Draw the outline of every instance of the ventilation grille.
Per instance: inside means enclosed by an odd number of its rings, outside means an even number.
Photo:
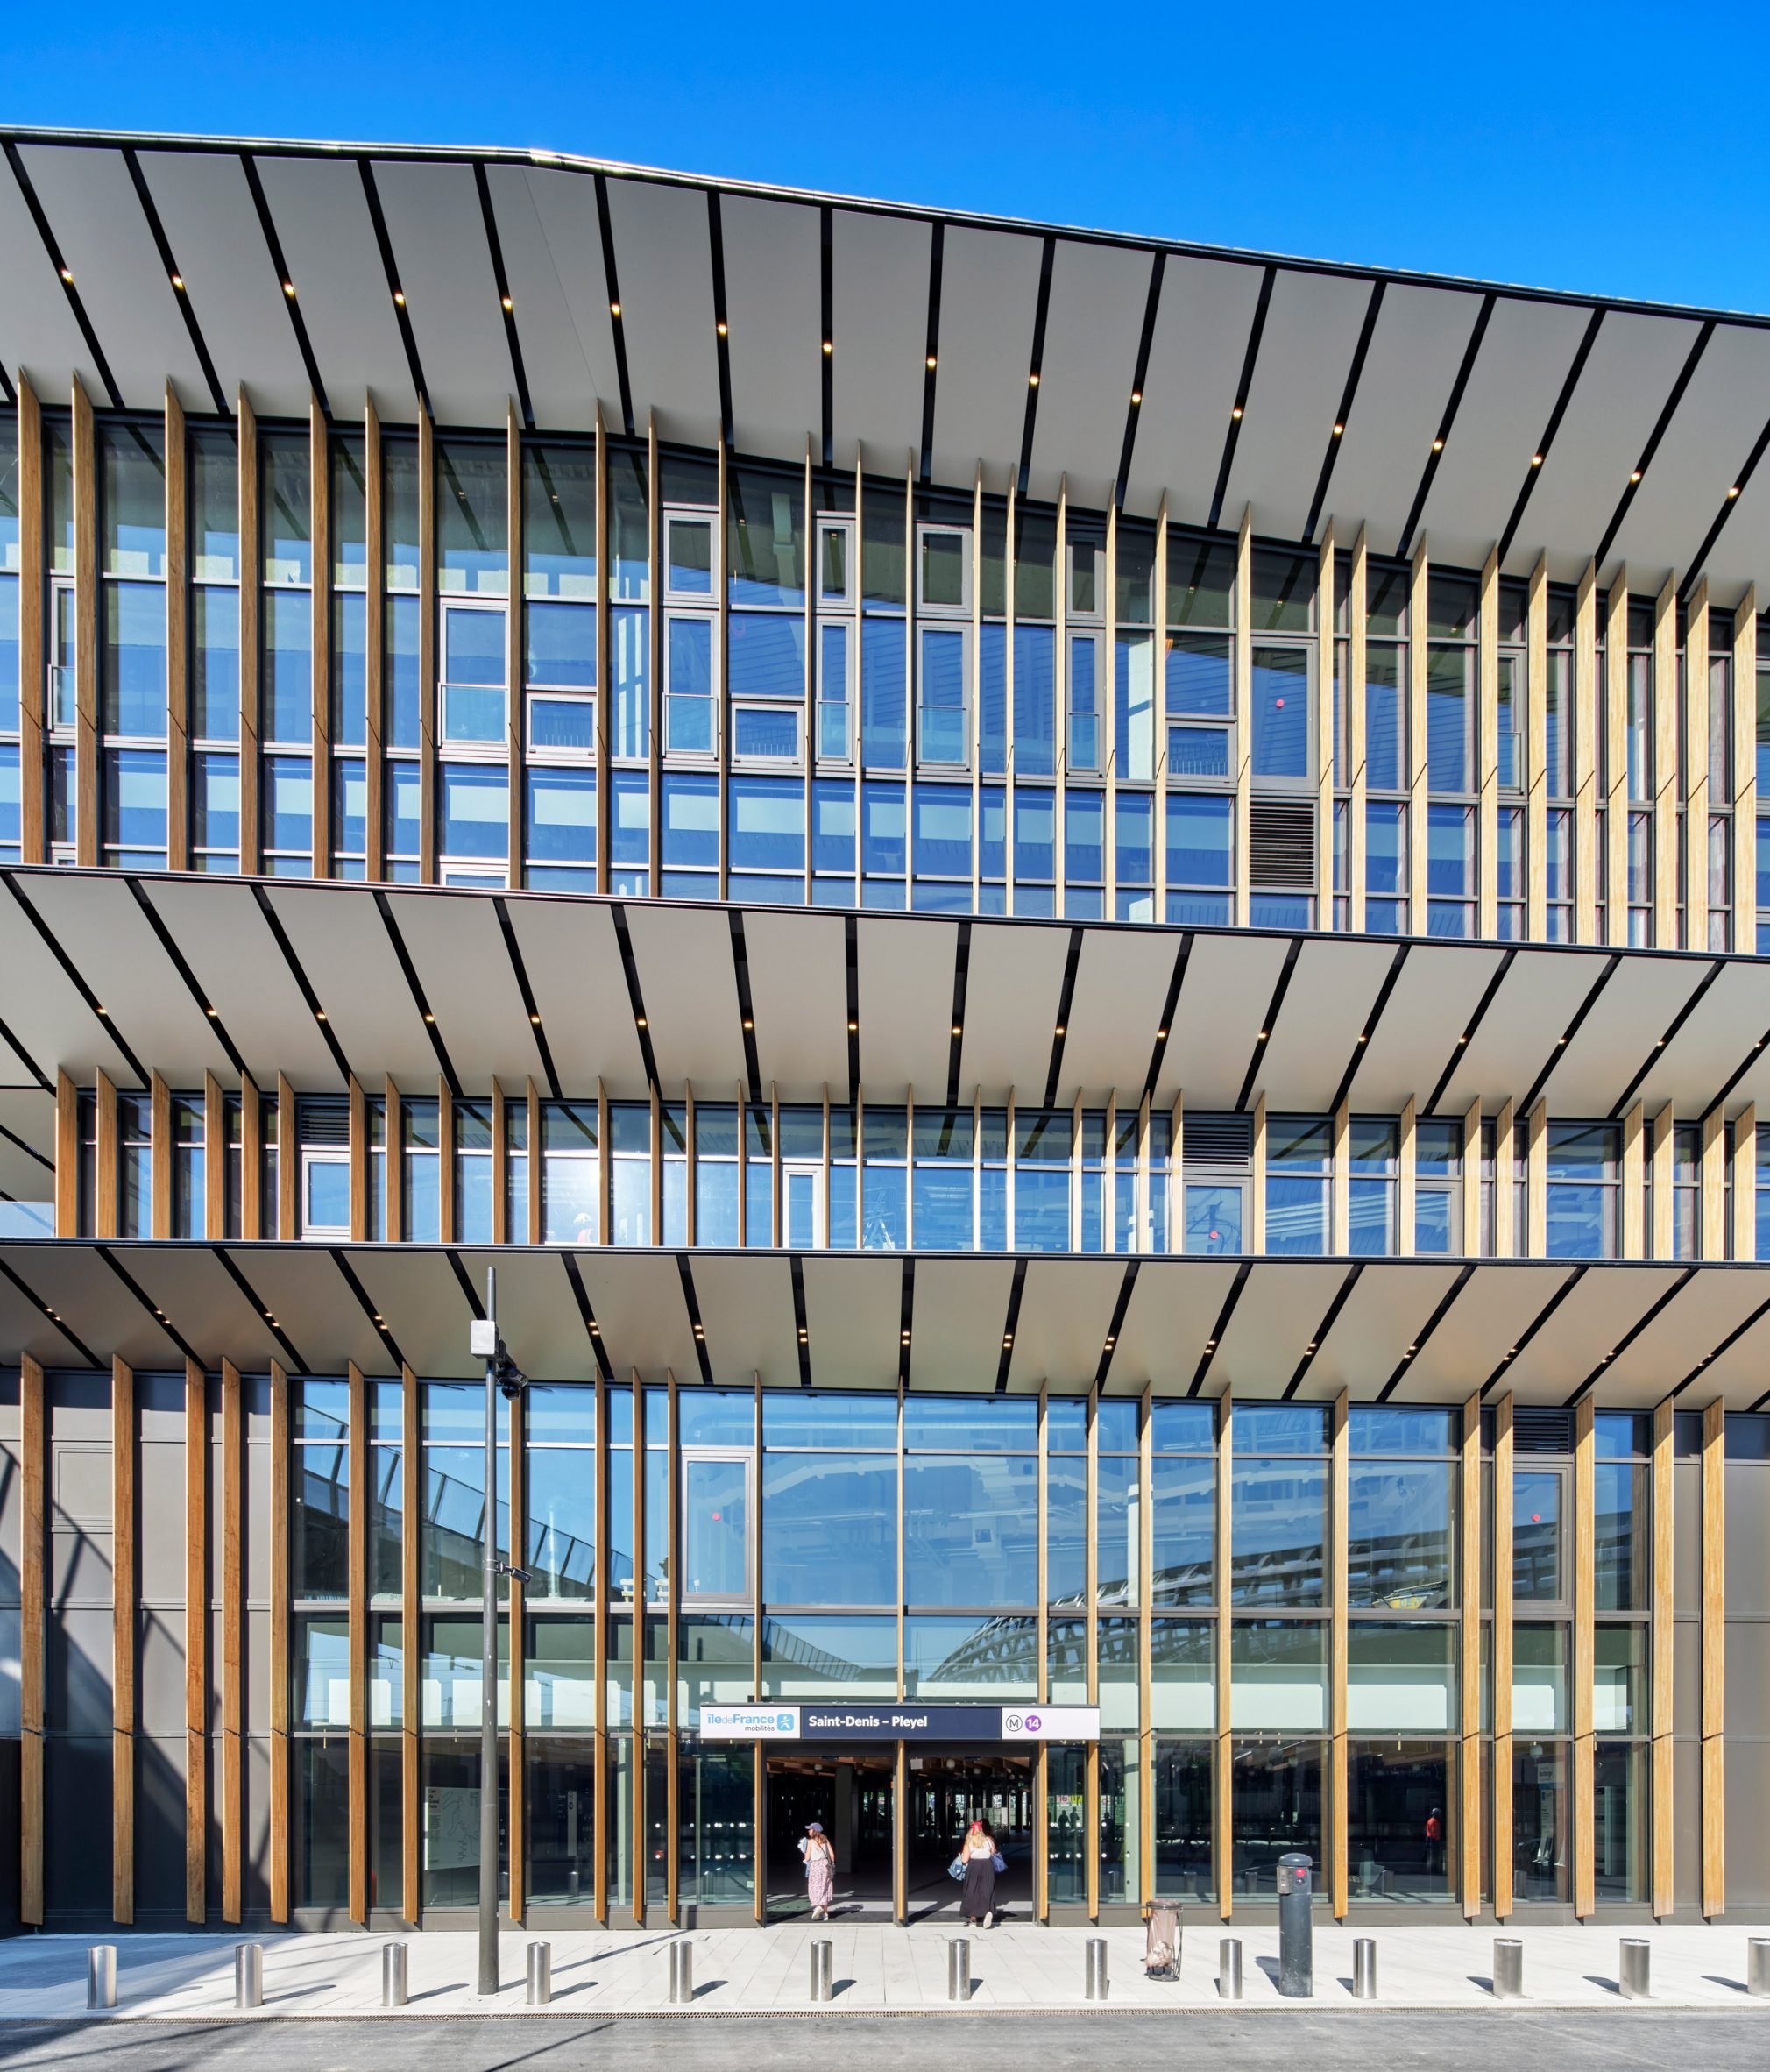
[[[1250,884],[1257,887],[1290,887],[1313,889],[1316,876],[1315,810],[1312,802],[1255,798],[1250,805]]]
[[[1541,1453],[1570,1453],[1574,1448],[1574,1415],[1571,1411],[1547,1408],[1515,1407],[1513,1413],[1513,1441],[1516,1452]]]
[[[1248,1169],[1251,1161],[1252,1118],[1235,1113],[1202,1114],[1186,1113],[1183,1122],[1183,1159],[1188,1167],[1196,1163],[1232,1164]]]
[[[313,1147],[348,1147],[350,1138],[349,1097],[343,1096],[315,1096],[300,1097],[297,1103],[297,1132],[301,1145]]]

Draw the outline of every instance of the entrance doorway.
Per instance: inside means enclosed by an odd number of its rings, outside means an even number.
[[[770,1752],[767,1756],[765,1866],[768,1916],[775,1919],[801,1918],[809,1911],[798,1843],[810,1820],[820,1820],[836,1851],[834,1915],[884,1920],[894,1919],[894,1847],[902,1819],[904,1913],[910,1921],[958,1916],[961,1887],[947,1873],[973,1819],[988,1822],[1007,1866],[996,1882],[997,1912],[1032,1918],[1036,1756],[985,1747],[923,1752],[911,1744],[905,1756],[906,1798],[902,1808],[896,1804],[895,1750],[886,1746]]]
[[[1006,1865],[995,1884],[996,1911],[1030,1919],[1033,1896],[1035,1757],[981,1749],[962,1754],[908,1756],[909,1818],[906,1876],[908,1915],[913,1922],[943,1914],[958,1917],[961,1886],[948,1872],[972,1820],[980,1818],[989,1825]]]
[[[766,1816],[766,1905],[769,1919],[803,1918],[809,1911],[803,1863],[797,1846],[810,1820],[820,1820],[835,1852],[835,1914],[850,1918],[892,1919],[893,1757],[881,1750],[839,1755],[769,1755],[767,1761]]]

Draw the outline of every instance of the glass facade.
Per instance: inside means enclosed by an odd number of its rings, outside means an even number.
[[[1044,1786],[1044,1827],[1028,1834],[1046,1911],[1135,1905],[1146,1897],[1270,1905],[1278,1856],[1300,1848],[1348,1906],[1461,1904],[1465,1822],[1491,1836],[1494,1747],[1510,1767],[1512,1906],[1568,1902],[1575,1713],[1590,1723],[1597,1891],[1606,1903],[1641,1897],[1649,1795],[1649,1618],[1635,1579],[1652,1530],[1645,1419],[1601,1411],[1581,1443],[1571,1415],[1525,1428],[1513,1472],[1510,1605],[1493,1600],[1495,1421],[1480,1423],[1480,1602],[1460,1602],[1463,1414],[1417,1405],[1327,1406],[1138,1397],[534,1385],[500,1416],[497,1506],[486,1504],[478,1384],[363,1382],[357,1437],[346,1383],[296,1384],[292,1506],[300,1905],[337,1907],[345,1871],[334,1795],[336,1737],[350,1722],[348,1548],[354,1501],[370,1504],[369,1732],[395,1764],[402,1721],[402,1492],[425,1491],[417,1530],[424,1908],[468,1905],[476,1887],[482,1536],[494,1516],[500,1556],[517,1547],[528,1573],[514,1664],[507,1607],[499,1616],[501,1728],[520,1691],[527,1903],[638,1916],[662,1902],[755,1911],[759,1784],[815,1747],[702,1739],[704,1706],[825,1700],[1097,1706],[1101,1741],[1032,1752]],[[1589,1447],[1597,1489],[1592,1690],[1572,1689],[1574,1590],[1558,1556],[1576,1444]],[[1508,1721],[1497,1744],[1489,1671],[1498,1618],[1513,1662]],[[1466,1731],[1462,1664],[1478,1648],[1479,1731]],[[1334,1620],[1346,1620],[1344,1671],[1330,1662]],[[675,1837],[659,1817],[674,1774]],[[513,1532],[506,1493],[520,1488],[524,1515]],[[366,1462],[367,1487],[352,1492],[352,1455]]]
[[[429,484],[409,430],[332,430],[318,472],[308,433],[266,424],[243,455],[237,424],[194,417],[174,457],[160,422],[107,412],[97,423],[98,730],[81,746],[74,593],[85,547],[69,517],[70,425],[42,412],[47,700],[20,681],[30,729],[0,723],[0,850],[42,826],[43,854],[109,864],[932,911],[1731,949],[1734,945],[1731,615],[1707,613],[1709,768],[1676,758],[1677,884],[1702,879],[1701,943],[1656,892],[1652,778],[1660,638],[1651,602],[1596,596],[1594,662],[1582,655],[1574,593],[1549,585],[1540,642],[1524,584],[1363,556],[1234,545],[1181,525],[1016,499],[968,499],[850,473],[733,461],[722,514],[714,454],[644,445],[618,437],[527,436],[509,485],[503,443],[451,433],[428,442]],[[17,411],[0,412],[0,678],[18,669]],[[1626,749],[1623,782],[1597,791],[1593,840],[1575,841],[1575,780],[1616,732]],[[1604,641],[1616,616],[1630,644],[1613,725]],[[95,756],[97,822],[79,827],[76,765]],[[9,739],[15,791],[45,801],[7,827],[4,804]],[[1680,606],[1672,633],[1682,699],[1690,614]],[[1475,689],[1490,646],[1498,660],[1492,711]],[[1326,737],[1329,797],[1317,817],[1318,738]],[[1530,768],[1540,765],[1542,813],[1523,805]],[[243,550],[238,524],[250,496],[260,536]],[[1685,827],[1684,798],[1701,790],[1706,826]],[[178,507],[188,534],[169,556],[166,512]],[[436,514],[428,566],[419,535],[426,500]],[[381,566],[367,565],[370,507],[382,537]],[[315,567],[315,525],[329,532],[329,566]],[[28,737],[42,766],[16,767]]]

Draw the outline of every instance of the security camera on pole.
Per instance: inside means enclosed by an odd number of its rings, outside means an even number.
[[[527,1380],[509,1356],[496,1324],[495,1269],[487,1269],[486,1317],[474,1320],[470,1328],[470,1352],[485,1360],[484,1564],[482,1634],[478,1994],[488,1997],[499,1992],[499,1784],[497,1621],[499,1579],[504,1576],[527,1584],[527,1572],[499,1558],[497,1545],[497,1404],[500,1394],[513,1406],[520,1399]],[[520,1442],[520,1430],[513,1430],[513,1445]]]

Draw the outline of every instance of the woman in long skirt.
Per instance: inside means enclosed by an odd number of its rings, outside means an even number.
[[[808,1824],[806,1837],[800,1846],[806,1871],[808,1896],[812,1920],[827,1920],[833,1897],[833,1848],[825,1834],[821,1822],[814,1820]]]
[[[981,1819],[973,1820],[959,1853],[965,1867],[961,1900],[962,1912],[966,1920],[987,1929],[993,1924],[995,1848],[994,1837]]]

